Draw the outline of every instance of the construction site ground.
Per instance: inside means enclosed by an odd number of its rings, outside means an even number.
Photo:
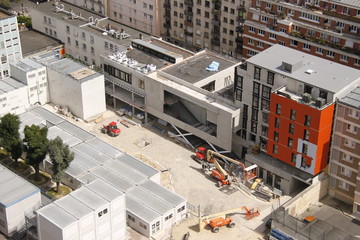
[[[146,163],[161,171],[161,184],[165,187],[177,193],[186,199],[193,206],[195,211],[189,210],[187,218],[168,232],[164,232],[154,237],[157,239],[167,239],[178,240],[183,239],[184,234],[190,232],[190,239],[205,239],[209,240],[222,238],[223,239],[264,239],[265,223],[270,216],[272,206],[278,207],[281,202],[287,201],[289,197],[285,196],[270,202],[266,202],[244,192],[244,191],[226,186],[218,188],[215,180],[210,176],[206,176],[203,172],[200,164],[193,160],[191,156],[194,154],[194,150],[189,149],[176,142],[171,140],[165,133],[161,133],[147,126],[142,126],[138,124],[132,125],[128,128],[119,123],[122,117],[117,116],[113,111],[106,111],[100,120],[88,123],[81,121],[76,121],[68,117],[63,117],[75,124],[94,134],[100,139],[113,145],[122,151],[134,156]],[[208,215],[223,211],[242,207],[243,206],[250,208],[258,208],[260,211],[260,216],[249,221],[244,219],[244,210],[232,216],[236,224],[235,228],[230,229],[225,226],[220,229],[219,233],[212,233],[208,227],[200,232],[198,230],[197,212],[199,207],[202,215]],[[118,121],[118,125],[121,129],[120,135],[116,137],[112,137],[106,134],[101,133],[100,128],[112,121]],[[132,239],[137,240],[146,238],[130,229],[128,229],[128,239]],[[54,112],[53,106],[47,105],[46,108]]]

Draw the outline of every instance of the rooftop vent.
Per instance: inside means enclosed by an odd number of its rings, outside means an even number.
[[[304,72],[310,75],[314,74],[315,72],[316,71],[312,69],[308,69]]]
[[[302,96],[302,101],[305,103],[310,103],[311,101],[311,95],[308,93],[304,93]]]
[[[286,62],[282,62],[282,69],[287,72],[293,73],[302,67],[302,61],[292,61],[290,60]]]

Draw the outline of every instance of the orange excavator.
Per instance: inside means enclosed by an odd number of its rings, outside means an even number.
[[[257,177],[257,165],[253,165],[249,167],[246,168],[244,164],[243,163],[233,159],[211,150],[207,150],[206,153],[206,158],[202,161],[202,166],[205,171],[211,169],[211,175],[218,180],[218,185],[221,186],[226,185],[230,185],[231,181],[228,173],[220,163],[220,161],[224,162],[223,166],[224,165],[231,163],[239,167],[242,173],[241,179],[246,180],[251,180]]]

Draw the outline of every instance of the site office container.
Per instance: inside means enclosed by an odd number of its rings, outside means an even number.
[[[150,237],[163,229],[161,218],[161,215],[156,212],[142,203],[129,196],[126,196],[126,203],[127,207],[126,212],[126,217],[127,225],[143,235],[150,238]]]
[[[41,209],[40,214],[39,212],[37,218],[38,228],[38,232],[39,240],[68,240],[79,239],[79,224],[78,220],[69,214],[59,207],[55,205],[50,205]],[[50,211],[52,216],[57,215],[56,218],[61,218],[60,222],[56,220],[51,220],[51,218],[46,217],[45,218],[41,212],[43,212],[46,207],[46,216]]]

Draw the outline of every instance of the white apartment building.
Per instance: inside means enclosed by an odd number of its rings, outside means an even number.
[[[17,20],[16,16],[15,16],[8,12],[3,9],[0,9],[0,68],[0,80],[10,76],[10,68],[9,64],[13,62],[18,61],[22,59],[22,53],[19,35]]]
[[[55,38],[65,43],[65,53],[70,55],[76,59],[78,59],[88,65],[102,66],[101,65],[99,56],[126,50],[130,45],[132,39],[145,38],[150,37],[143,32],[137,30],[110,20],[108,18],[64,2],[47,2],[37,6],[31,10],[33,28],[38,31]]]
[[[0,116],[5,115],[3,114],[9,113],[18,114],[23,112],[30,106],[28,96],[28,87],[24,84],[16,80],[11,77],[7,77],[0,81]]]

